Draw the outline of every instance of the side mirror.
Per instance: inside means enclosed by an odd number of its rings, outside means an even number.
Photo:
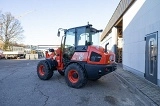
[[[60,31],[58,31],[57,35],[59,38],[60,34]]]
[[[98,30],[98,32],[102,32],[104,30]]]

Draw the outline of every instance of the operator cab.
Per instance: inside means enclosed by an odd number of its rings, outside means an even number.
[[[87,47],[90,45],[99,45],[99,32],[102,32],[102,30],[98,30],[94,28],[93,28],[91,24],[87,24],[89,25],[83,26],[67,29],[63,29],[64,31],[64,36],[62,37],[61,46],[63,50],[62,49],[63,53],[63,58],[65,58],[65,60],[70,60],[72,57],[74,53],[75,49],[77,49],[77,50],[82,48],[87,50]],[[58,36],[60,36],[60,32],[58,30]],[[59,29],[62,30],[62,28]]]
[[[69,46],[76,46],[74,47],[82,45],[84,46],[85,44],[86,46],[91,45],[98,45],[99,41],[99,32],[102,32],[102,30],[98,30],[94,28],[93,29],[91,24],[87,24],[89,25],[83,26],[72,28],[65,30],[64,41],[61,43],[64,43],[64,45]],[[96,39],[93,38],[98,38]]]

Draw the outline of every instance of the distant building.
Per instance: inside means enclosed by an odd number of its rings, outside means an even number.
[[[24,50],[24,47],[20,47],[14,46],[10,49],[13,51],[17,51],[24,52],[25,48]]]
[[[128,70],[146,79],[155,84],[160,86],[160,32],[160,16],[159,12],[160,8],[160,0],[121,0],[111,18],[101,36],[101,45],[105,47],[105,44],[109,43],[108,49],[109,49],[116,53],[117,62],[122,62],[123,66],[123,68]]]
[[[49,49],[49,48],[54,49],[56,50],[59,46],[60,48],[60,45],[37,45],[37,50],[42,50],[43,51]]]

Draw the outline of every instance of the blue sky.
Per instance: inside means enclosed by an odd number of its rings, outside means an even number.
[[[94,27],[98,29],[104,29],[116,8],[120,0],[0,0],[0,9],[3,13],[7,12],[11,12],[11,14],[18,18],[24,30],[23,34],[25,37],[22,43],[26,44],[39,45],[49,45],[60,44],[60,37],[57,37],[57,32],[58,28],[68,28],[85,25],[86,25],[88,21]]]

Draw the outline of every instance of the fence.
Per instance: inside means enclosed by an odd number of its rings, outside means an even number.
[[[33,59],[38,59],[38,54],[26,54],[26,59],[35,60]]]

